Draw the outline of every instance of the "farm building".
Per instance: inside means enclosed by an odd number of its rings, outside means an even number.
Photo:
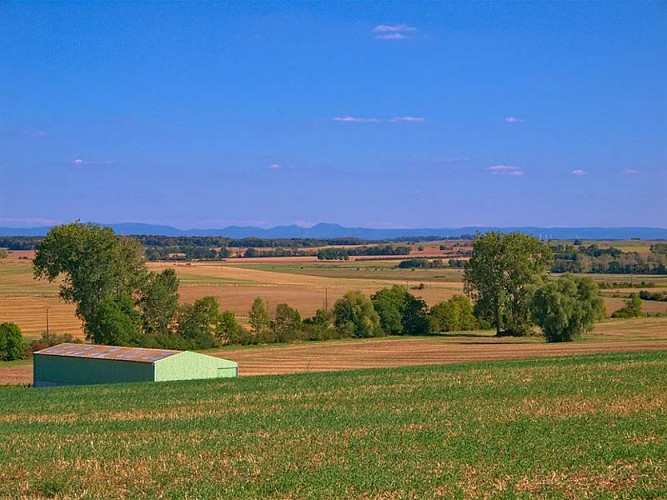
[[[151,381],[165,381],[238,377],[238,364],[232,361],[192,352],[184,351],[65,343],[34,352],[34,387]]]

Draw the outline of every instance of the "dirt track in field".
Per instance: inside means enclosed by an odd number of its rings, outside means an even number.
[[[667,334],[664,317],[652,320],[619,322],[600,324],[596,330],[595,339],[585,342],[554,344],[548,344],[534,338],[524,339],[506,339],[483,335],[422,338],[389,338],[365,340],[337,341],[238,349],[225,349],[211,355],[238,361],[240,376],[247,376],[343,370],[468,362],[569,356],[583,354],[618,352],[667,350]],[[32,384],[32,364],[0,368],[0,384]],[[648,329],[643,332],[635,330],[640,324]],[[633,339],[627,339],[631,331]]]

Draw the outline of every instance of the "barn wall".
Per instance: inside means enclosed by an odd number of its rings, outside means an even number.
[[[154,369],[153,364],[116,360],[88,358],[67,357],[35,354],[34,359],[34,386],[41,387],[68,385],[113,383],[129,382],[152,381],[154,376]]]
[[[164,358],[155,362],[155,381],[184,380],[216,378],[227,378],[238,376],[237,363],[227,360],[210,356],[186,351],[181,353]]]

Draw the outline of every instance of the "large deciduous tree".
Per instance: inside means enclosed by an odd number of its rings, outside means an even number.
[[[526,335],[532,326],[530,308],[532,293],[542,281],[553,259],[553,255],[548,246],[534,237],[518,233],[505,234],[497,232],[489,232],[483,235],[479,235],[474,239],[472,256],[465,266],[464,275],[464,288],[466,293],[475,303],[475,310],[478,316],[489,321],[496,329],[496,335]]]
[[[76,314],[84,322],[84,329],[89,340],[94,340],[98,333],[91,330],[99,324],[99,304],[110,306],[121,296],[134,298],[148,275],[140,245],[136,241],[116,236],[112,229],[90,224],[76,222],[52,228],[39,246],[34,261],[34,276],[52,281],[62,276],[60,287],[60,297],[67,302],[76,304]]]
[[[77,222],[52,228],[38,247],[34,262],[34,277],[51,281],[62,278],[60,285],[60,297],[67,302],[76,304],[76,315],[82,320],[87,339],[99,343],[107,343],[119,345],[136,345],[144,343],[141,334],[150,335],[167,334],[168,326],[173,319],[178,305],[178,279],[171,269],[158,274],[147,270],[141,245],[136,240],[115,235],[112,229],[93,224]]]
[[[590,278],[573,277],[566,274],[555,281],[548,283],[537,290],[534,297],[532,310],[534,321],[541,327],[547,342],[558,342],[571,341],[582,333],[591,331],[595,322],[600,320],[604,317],[605,309],[603,300],[600,296],[597,284]]]
[[[160,273],[151,273],[147,278],[140,292],[137,303],[142,315],[143,331],[149,335],[162,334],[168,334],[172,329],[179,312],[178,292],[179,281],[174,269],[167,268]]]

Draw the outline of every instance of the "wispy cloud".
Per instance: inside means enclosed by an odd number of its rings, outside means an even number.
[[[381,25],[377,25],[373,30],[374,33],[399,32],[412,32],[417,31],[415,27],[406,24],[388,25],[383,24]]]
[[[20,135],[30,137],[39,137],[39,138],[47,136],[47,132],[45,130],[39,129],[26,129],[19,131]]]
[[[360,117],[344,116],[339,117],[333,117],[333,121],[339,122],[354,123],[378,123],[382,121],[377,118],[366,118]]]
[[[280,164],[274,163],[269,166],[270,171],[271,170],[276,171],[281,169],[282,168]]]
[[[80,158],[76,158],[70,162],[70,164],[78,167],[91,166],[106,166],[113,165],[115,161],[94,161],[84,160]]]
[[[418,30],[414,27],[406,24],[388,25],[382,24],[374,27],[372,31],[374,38],[382,40],[399,40],[411,38],[410,35]]]
[[[487,168],[494,175],[522,176],[526,175],[523,169],[519,167],[507,165],[494,165]]]
[[[581,176],[586,175],[586,171],[581,169],[576,169],[571,171],[571,174],[575,176]]]
[[[523,122],[523,120],[515,116],[509,116],[505,118],[505,122],[509,124],[514,124],[518,123]]]
[[[354,123],[422,123],[427,121],[425,117],[411,116],[405,116],[393,117],[389,119],[382,119],[374,117],[367,118],[365,117],[341,116],[332,118],[334,122]]]
[[[625,171],[623,172],[628,175],[635,175],[640,173],[640,170],[636,169],[632,169],[631,168],[623,170]]]
[[[442,158],[433,160],[434,163],[443,164],[453,163],[457,163],[469,161],[469,158],[463,157],[445,157],[447,158]]]
[[[389,120],[390,122],[395,123],[409,122],[416,123],[426,122],[426,119],[422,117],[410,116],[402,116],[400,117],[394,117]]]
[[[378,34],[373,38],[380,40],[394,40],[409,39],[410,37],[404,34],[400,33],[388,33],[386,34]]]

